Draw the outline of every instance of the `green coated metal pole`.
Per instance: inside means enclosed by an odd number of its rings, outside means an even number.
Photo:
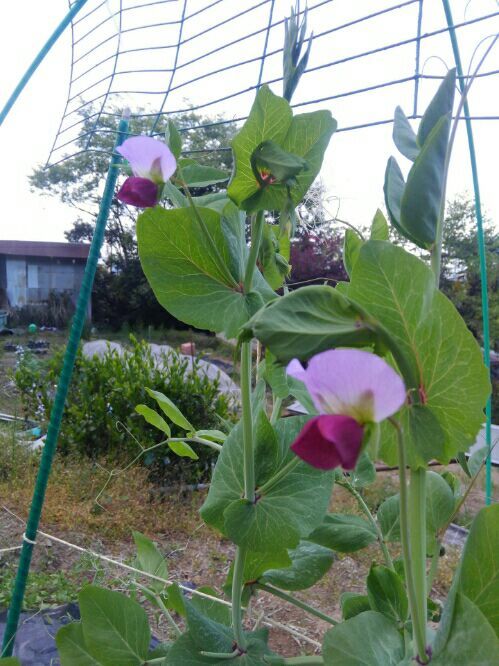
[[[112,203],[121,160],[120,156],[114,149],[108,172],[103,195],[89,254],[65,353],[63,363],[51,412],[47,435],[41,458],[25,532],[15,581],[3,641],[2,656],[11,656],[13,649],[19,618],[22,608],[27,579],[29,571],[33,549],[36,544],[36,538],[52,463],[55,452],[66,400],[71,380],[83,328],[86,318],[98,261],[103,242],[106,225]],[[122,118],[119,124],[115,148],[121,144],[127,136],[129,120],[128,116]]]
[[[472,126],[468,102],[466,99],[463,105],[467,134],[474,191],[475,205],[475,211],[477,222],[477,235],[481,280],[481,295],[483,332],[484,360],[490,376],[490,340],[489,317],[488,288],[486,255],[478,171]],[[491,426],[491,417],[492,413],[491,396],[489,396],[486,407],[486,443],[489,453],[486,463],[486,480],[485,499],[486,505],[490,505],[492,501],[493,486],[492,481],[492,470],[491,451],[492,447]],[[465,90],[465,84],[460,53],[449,0],[443,0],[443,4],[455,61],[461,93]]]
[[[66,15],[49,38],[22,77],[0,112],[0,126],[7,116],[10,110],[29,81],[34,73],[51,49],[61,35],[77,13],[81,10],[88,0],[77,0],[72,6]]]

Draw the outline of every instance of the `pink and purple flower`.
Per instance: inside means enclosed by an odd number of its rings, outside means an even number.
[[[406,390],[403,381],[396,371],[377,355],[365,351],[353,349],[338,349],[323,352],[311,358],[305,370],[297,359],[292,360],[286,369],[288,374],[304,383],[320,415],[308,421],[291,447],[295,454],[312,466],[320,469],[329,470],[340,466],[347,470],[353,470],[360,453],[366,424],[380,422],[397,412],[405,402]]]
[[[154,207],[159,201],[162,187],[174,173],[176,169],[176,160],[167,145],[162,142],[147,136],[138,136],[127,139],[117,150],[130,164],[133,176],[127,178],[116,196],[122,202],[141,208]]]

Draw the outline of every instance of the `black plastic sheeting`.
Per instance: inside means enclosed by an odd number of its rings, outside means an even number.
[[[37,613],[25,612],[21,614],[13,655],[18,658],[23,666],[60,666],[60,661],[55,643],[55,636],[59,628],[75,620],[80,620],[80,614],[78,604],[71,603],[54,609],[48,609]],[[0,616],[0,644],[5,630],[7,611],[1,611]],[[160,641],[153,638],[151,644],[151,648],[156,648]]]

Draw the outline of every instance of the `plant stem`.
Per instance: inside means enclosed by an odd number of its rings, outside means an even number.
[[[314,666],[323,665],[325,660],[320,656],[306,656],[286,658],[269,656],[265,656],[264,661],[269,664],[274,664],[282,666],[296,666],[305,665]]]
[[[296,456],[295,456],[271,478],[258,489],[258,494],[263,494],[267,492],[276,485],[279,481],[290,473],[302,460]]]
[[[165,616],[168,622],[172,628],[177,638],[181,636],[182,632],[169,611],[164,604],[160,596],[159,595],[155,595],[156,602]]]
[[[360,493],[347,481],[338,482],[338,485],[342,486],[348,490],[355,498],[376,532],[378,541],[384,557],[387,567],[395,571],[392,558],[389,552],[381,530],[377,522]]]
[[[243,431],[244,487],[244,497],[250,502],[254,502],[255,498],[255,479],[254,466],[253,443],[253,426],[251,396],[251,382],[252,352],[251,341],[242,343],[241,348],[241,395],[242,409]]]
[[[422,632],[425,646],[426,642],[427,597],[426,582],[426,470],[421,468],[416,470],[411,469],[410,474],[409,501],[409,521],[410,541],[412,557],[413,575],[419,619],[418,624]],[[426,654],[425,650],[418,655],[425,664]]]
[[[215,658],[223,660],[228,660],[233,659],[240,655],[240,651],[237,649],[230,653],[220,653],[204,651],[201,651],[200,654],[205,657],[211,658]]]
[[[283,399],[275,396],[273,398],[273,407],[271,416],[270,421],[271,425],[275,425],[280,415]]]
[[[413,567],[409,526],[409,520],[408,495],[406,473],[406,458],[404,446],[402,429],[399,423],[395,419],[391,418],[389,420],[396,430],[397,436],[399,463],[400,507],[400,526],[402,549],[406,575],[407,591],[413,626],[413,635],[417,649],[418,654],[421,662],[426,663],[425,627],[420,627],[420,620],[421,616],[418,609],[416,593],[413,574]]]
[[[257,589],[268,592],[300,608],[310,614],[315,616],[332,625],[336,625],[339,623],[328,615],[285,592],[269,584],[263,583],[259,583],[254,586]]]
[[[176,438],[169,438],[164,442],[189,442],[189,441],[208,446],[209,447],[219,452],[222,450],[222,445],[212,441],[197,437],[180,437]]]
[[[251,292],[252,287],[252,283],[262,237],[264,224],[264,211],[259,211],[252,221],[252,241],[247,263],[243,284],[245,293]]]

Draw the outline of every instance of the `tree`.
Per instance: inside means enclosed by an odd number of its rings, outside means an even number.
[[[483,343],[480,267],[477,244],[475,211],[473,201],[464,196],[458,196],[448,204],[444,230],[444,240],[442,258],[442,268],[441,289],[453,302],[478,340]],[[490,333],[491,344],[497,346],[499,342],[499,235],[490,222],[485,220],[484,228],[488,282]]]
[[[113,144],[120,110],[116,109],[100,117],[98,129],[94,132],[95,108],[88,106],[80,112],[82,123],[76,143],[76,155],[48,169],[36,168],[30,177],[31,188],[49,196],[55,196],[75,209],[77,215],[72,228],[64,233],[69,242],[89,242],[92,237]],[[94,321],[119,326],[124,322],[135,323],[139,320],[146,324],[175,324],[176,320],[168,315],[157,303],[142,272],[137,252],[135,232],[136,209],[128,207],[114,198],[106,230],[104,260],[97,273],[93,297]],[[236,130],[235,123],[223,121],[222,117],[201,116],[193,111],[168,117],[182,133],[184,155],[192,154],[202,163],[230,171],[232,164],[232,153],[227,149]],[[155,117],[142,115],[143,109],[130,121],[130,134],[148,134]],[[164,134],[166,122],[162,117],[155,129],[155,134]],[[204,194],[217,188],[196,188],[193,194]]]

